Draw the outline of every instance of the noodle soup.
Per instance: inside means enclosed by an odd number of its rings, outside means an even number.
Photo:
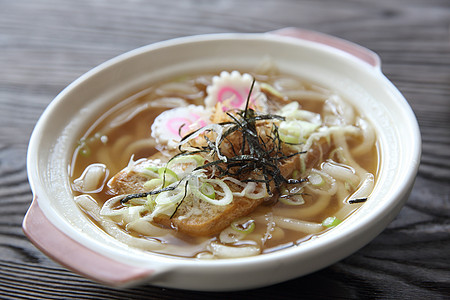
[[[126,99],[103,114],[86,132],[76,145],[70,169],[73,192],[78,205],[98,226],[115,238],[133,247],[164,254],[205,259],[242,257],[262,254],[297,245],[336,226],[365,202],[373,187],[379,160],[375,134],[369,122],[335,92],[298,78],[271,71],[242,74],[236,71],[187,76],[160,83]]]

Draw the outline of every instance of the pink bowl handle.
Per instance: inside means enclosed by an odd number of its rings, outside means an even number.
[[[313,31],[297,28],[291,27],[269,32],[269,33],[284,36],[292,37],[315,42],[330,46],[346,52],[356,57],[372,66],[376,68],[380,68],[381,64],[380,59],[378,55],[372,51],[368,49],[348,41],[335,37],[325,34]]]
[[[95,281],[108,285],[117,287],[129,285],[149,277],[155,271],[131,266],[111,259],[87,248],[69,237],[52,224],[45,216],[38,204],[35,197],[23,221],[23,231],[35,246],[51,258],[71,270]]]

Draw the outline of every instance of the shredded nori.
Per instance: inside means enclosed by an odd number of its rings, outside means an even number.
[[[172,219],[174,215],[175,215],[178,210],[179,206],[180,207],[187,195],[187,189],[188,183],[186,182],[184,189],[184,195],[180,202],[177,205],[174,211],[170,217],[170,219]]]
[[[349,204],[353,204],[366,202],[369,199],[366,197],[362,198],[360,198],[352,199],[348,201]]]
[[[154,195],[167,191],[173,190],[177,187],[175,186],[170,186],[157,190],[155,190],[147,192],[131,194],[125,196],[123,197],[125,198],[121,199],[121,203],[123,204],[127,202],[132,199],[139,198],[143,198],[148,196],[149,195]]]
[[[295,152],[287,155],[282,152],[283,144],[287,144],[280,139],[279,132],[274,120],[284,121],[285,117],[273,114],[259,114],[249,107],[250,97],[256,80],[253,80],[246,102],[245,110],[236,110],[234,114],[230,110],[226,114],[233,120],[219,123],[225,130],[217,143],[208,138],[206,134],[202,135],[207,145],[195,146],[191,146],[192,151],[183,150],[182,145],[192,136],[199,132],[202,128],[188,134],[181,139],[179,149],[179,153],[172,157],[169,161],[180,156],[191,155],[201,153],[210,153],[218,159],[198,167],[195,170],[216,168],[214,174],[219,178],[230,176],[238,179],[243,182],[254,182],[265,183],[267,192],[270,196],[280,192],[280,189],[283,184],[298,184],[304,182],[306,179],[287,179],[281,174],[280,165],[286,160],[297,155],[305,153],[306,151]],[[128,195],[121,200],[122,204],[134,198],[141,198],[151,195],[158,194],[165,191],[175,189],[175,187],[168,187],[161,189],[148,192]],[[258,122],[264,122],[267,121],[272,121],[272,127],[269,135],[262,136],[258,134],[257,127]],[[221,147],[225,141],[230,145],[233,156],[227,156],[222,153]],[[238,134],[241,144],[238,150],[235,145],[231,143],[231,134]],[[271,188],[271,181],[274,186],[274,192]],[[178,209],[182,201],[177,206]]]
[[[283,161],[299,154],[305,153],[305,151],[297,152],[287,155],[283,153],[282,148],[284,142],[280,139],[278,128],[273,121],[270,135],[263,136],[270,141],[264,141],[262,136],[257,132],[257,123],[261,121],[286,120],[283,116],[272,114],[259,115],[253,109],[249,107],[250,97],[254,86],[255,80],[253,80],[247,99],[245,109],[239,110],[233,115],[230,110],[227,115],[233,120],[217,124],[226,127],[217,145],[206,136],[204,136],[208,146],[203,146],[194,152],[206,151],[215,154],[219,159],[213,161],[198,167],[196,169],[206,169],[214,166],[218,172],[215,173],[218,178],[227,176],[238,177],[243,182],[261,182],[266,184],[266,188],[269,195],[274,194],[270,187],[270,182],[273,182],[276,190],[279,191],[282,184],[296,184],[306,181],[303,179],[286,179],[281,173],[280,166]],[[221,147],[225,140],[230,144],[234,156],[228,157],[221,152],[216,153]],[[231,143],[229,138],[233,134],[238,134],[241,138],[241,143],[239,151],[236,150],[236,146]],[[181,143],[199,131],[197,130],[182,138]],[[180,153],[193,154],[193,152],[187,151],[183,151],[180,145]]]

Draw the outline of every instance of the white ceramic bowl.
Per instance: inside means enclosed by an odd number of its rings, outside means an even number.
[[[407,199],[419,166],[421,143],[417,121],[411,109],[402,95],[381,72],[379,59],[373,52],[349,42],[314,32],[288,28],[276,32],[261,34],[219,34],[188,37],[152,44],[121,55],[104,63],[77,79],[56,97],[41,116],[31,137],[27,161],[29,179],[34,195],[34,200],[24,220],[23,228],[30,240],[46,254],[70,269],[94,280],[113,286],[129,286],[144,282],[159,286],[206,291],[225,291],[247,289],[270,285],[313,272],[334,263],[356,251],[380,233],[397,214]],[[225,69],[251,69],[267,55],[271,56],[282,71],[310,79],[340,92],[356,106],[374,125],[379,139],[381,162],[377,181],[370,199],[357,211],[336,228],[321,236],[298,246],[254,257],[207,261],[169,257],[129,248],[113,239],[91,223],[74,203],[69,184],[68,167],[75,141],[86,127],[105,108],[156,81],[191,72]]]

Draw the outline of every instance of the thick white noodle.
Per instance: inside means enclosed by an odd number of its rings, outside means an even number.
[[[365,173],[359,186],[355,192],[347,198],[347,200],[363,198],[368,197],[372,191],[374,186],[374,178],[373,174],[369,173]],[[335,215],[338,219],[342,220],[346,218],[351,212],[360,207],[364,203],[357,203],[351,204],[345,202],[342,207]]]
[[[313,91],[307,90],[292,90],[288,91],[284,91],[282,94],[292,100],[300,100],[298,101],[305,100],[323,101],[328,98],[328,95]]]
[[[90,214],[109,235],[121,242],[129,246],[134,247],[145,250],[159,250],[165,247],[160,241],[133,237],[121,229],[117,224],[107,217],[102,217],[100,214],[100,208],[96,202],[91,196],[85,195],[81,195],[76,197],[75,198],[75,202],[84,210]]]
[[[144,104],[137,105],[136,107],[132,107],[126,110],[127,111],[122,111],[118,116],[113,119],[107,124],[103,130],[103,131],[107,132],[113,128],[119,127],[133,119],[136,115],[145,110],[148,109],[149,105],[148,103],[144,103]]]
[[[242,246],[236,247],[232,246],[228,246],[215,242],[211,242],[208,247],[209,249],[213,254],[213,255],[219,258],[235,258],[253,256],[260,254],[261,250],[258,246],[254,245]]]
[[[101,159],[102,163],[106,165],[111,172],[111,174],[115,174],[116,171],[120,170],[122,166],[118,166],[118,160],[113,158],[111,155],[111,149],[108,149],[108,147],[99,147],[95,155],[97,157],[101,157]]]
[[[327,140],[331,134],[332,137],[335,133],[339,133],[343,135],[347,134],[354,135],[359,135],[361,130],[354,126],[348,125],[344,125],[346,126],[340,126],[322,127],[318,129],[318,131],[311,134],[303,146],[302,149],[306,151],[307,150],[311,148],[313,143],[320,140],[322,138],[326,138]]]
[[[126,213],[128,213],[128,207],[124,207],[120,209],[112,209],[119,204],[120,200],[124,198],[124,195],[120,195],[111,198],[105,202],[100,211],[100,215],[103,216],[115,216],[122,215]]]
[[[273,207],[274,214],[278,216],[298,218],[300,219],[309,218],[314,216],[323,211],[329,205],[331,200],[331,196],[323,194],[316,199],[312,205],[305,207],[300,206],[297,208],[291,207],[287,208],[279,207]]]
[[[153,225],[148,221],[143,218],[139,218],[127,224],[126,227],[127,230],[133,230],[143,235],[151,237],[161,237],[169,234],[173,231],[170,229],[166,229]]]
[[[139,150],[144,149],[154,149],[156,146],[156,142],[153,138],[150,138],[146,139],[142,139],[135,141],[131,143],[125,148],[123,152],[127,157],[131,157],[131,155],[137,153]]]
[[[174,108],[188,105],[188,103],[185,99],[176,97],[161,97],[163,98],[158,98],[156,99],[150,98],[148,104],[149,107],[168,108]]]
[[[345,102],[339,95],[334,94],[327,99],[324,105],[323,112],[324,120],[327,125],[333,125],[340,126],[353,124],[355,117],[355,113],[353,107]]]
[[[355,186],[359,183],[360,178],[356,175],[354,169],[351,167],[346,165],[334,163],[328,161],[322,164],[322,170],[334,178],[342,181],[351,183],[354,187]]]
[[[129,154],[124,152],[124,150],[127,146],[127,145],[131,144],[133,140],[133,136],[131,135],[125,135],[121,137],[113,144],[109,155],[111,156],[110,159],[114,164],[115,165],[120,162],[126,161],[130,158]]]
[[[272,232],[273,232],[276,225],[273,219],[273,215],[275,215],[271,212],[270,212],[266,214],[265,214],[264,218],[266,223],[266,230],[262,239],[261,240],[262,244],[264,245],[272,236]]]
[[[161,95],[170,95],[176,93],[178,93],[184,95],[195,95],[199,93],[199,90],[191,83],[193,82],[170,82],[159,86],[156,90],[156,94]]]
[[[94,193],[98,192],[102,190],[107,178],[109,172],[107,168],[104,164],[99,163],[95,163],[87,166],[80,177],[74,180],[73,184],[73,188],[78,191],[84,193]]]
[[[352,194],[350,198],[352,199],[356,199],[368,197],[369,195],[372,191],[374,187],[374,175],[370,173],[365,173],[359,186],[356,191]]]
[[[356,123],[357,125],[361,130],[363,138],[362,139],[362,143],[357,146],[351,150],[351,154],[355,156],[359,156],[364,154],[371,150],[375,143],[376,139],[375,132],[371,125],[368,121],[361,118],[358,118]]]
[[[304,221],[296,219],[283,217],[279,216],[274,216],[274,221],[276,225],[282,228],[301,232],[312,234],[318,233],[324,229],[322,225],[323,224],[317,223]]]
[[[273,84],[274,88],[283,93],[287,91],[294,91],[298,90],[305,91],[305,86],[302,82],[295,78],[286,77],[282,77],[277,79],[273,82]]]
[[[338,199],[338,203],[339,207],[341,207],[346,204],[345,203],[344,200],[348,197],[349,193],[349,191],[346,187],[346,183],[341,181],[338,181],[337,184],[337,189],[336,198]]]
[[[335,144],[336,148],[341,148],[343,157],[345,158],[346,164],[350,165],[355,171],[356,175],[360,176],[361,178],[362,174],[364,174],[368,172],[358,164],[354,159],[349,150],[349,149],[348,145],[346,141],[345,132],[336,130],[336,131],[332,132],[332,137]]]

